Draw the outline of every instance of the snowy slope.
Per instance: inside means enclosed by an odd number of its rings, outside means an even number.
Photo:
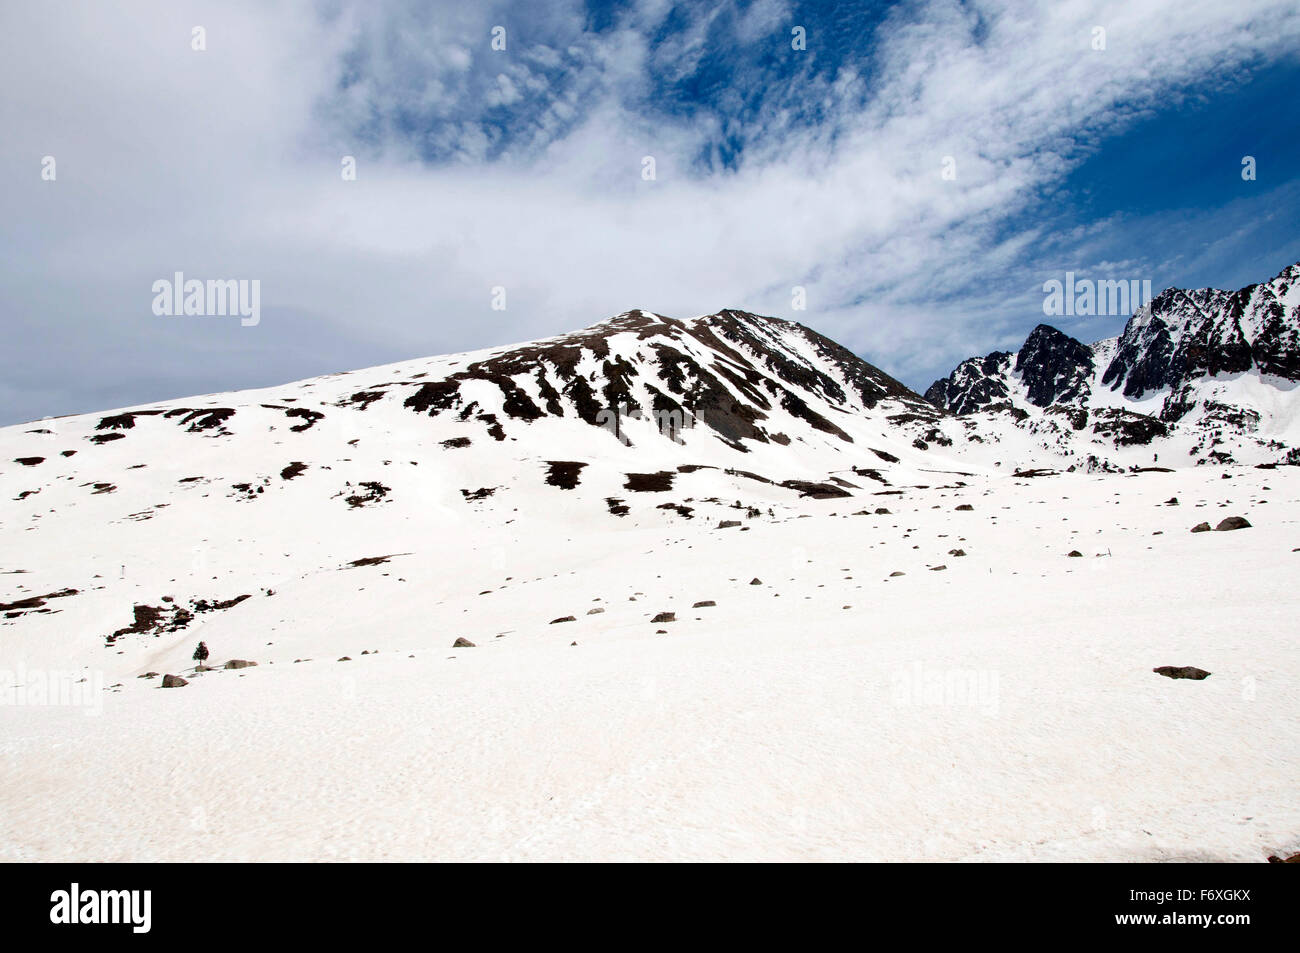
[[[569,336],[470,354],[425,359],[274,387],[41,422],[0,430],[0,765],[0,858],[57,860],[252,859],[1257,859],[1300,846],[1300,697],[1294,631],[1300,470],[1233,467],[1015,478],[1014,469],[1063,468],[1079,449],[1000,411],[948,415],[809,329],[733,311],[682,321],[633,312]],[[1215,673],[1203,682],[1165,680],[1152,667],[1197,664]],[[1190,535],[1191,524],[1246,515],[1250,530]],[[190,654],[204,640],[214,671],[196,671]],[[184,688],[160,689],[163,674],[185,675]]]
[[[0,709],[0,762],[5,765],[0,857],[61,860],[506,859],[1262,860],[1267,854],[1300,849],[1300,660],[1293,637],[1300,487],[1294,467],[1269,471],[1202,469],[1171,473],[992,480],[876,498],[893,512],[856,516],[835,500],[803,500],[799,515],[745,520],[747,531],[694,522],[611,531],[522,514],[516,527],[470,532],[399,520],[338,540],[339,554],[398,552],[388,564],[302,573],[180,633],[126,640],[84,662],[111,670],[98,712],[25,706]],[[195,640],[205,638],[218,663],[232,657],[258,661],[256,668],[191,675],[187,688],[163,691],[138,672],[183,672]],[[4,629],[7,668],[24,646],[29,670],[69,628]],[[1188,534],[1191,523],[1240,513],[1256,525],[1234,533]],[[1214,673],[1203,682],[1167,680],[1150,670],[1164,664],[1200,666]]]

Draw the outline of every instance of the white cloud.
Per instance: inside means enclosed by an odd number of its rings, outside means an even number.
[[[659,79],[686,76],[707,57],[739,55],[708,40],[724,23],[753,43],[768,29],[788,48],[786,5],[704,6],[688,31],[651,49],[645,37],[669,15],[667,3],[641,3],[609,33],[583,35],[584,12],[576,5],[341,4],[323,21],[314,5],[170,4],[147,7],[8,5],[0,12],[1,162],[7,211],[0,223],[0,304],[11,340],[0,391],[8,420],[218,387],[262,383],[384,360],[519,340],[585,325],[633,307],[687,315],[732,305],[803,320],[905,376],[985,349],[1032,299],[1043,261],[1096,252],[1096,231],[1044,234],[1059,212],[1039,203],[1101,140],[1186,85],[1230,82],[1235,70],[1298,48],[1300,13],[1284,2],[962,3],[940,1],[902,6],[873,39],[872,59],[767,91],[737,168],[704,174],[695,159],[718,145],[725,116],[677,114],[655,98]],[[263,279],[263,322],[257,329],[161,323],[149,310],[151,280],[173,272]],[[815,102],[824,116],[816,130],[799,126],[794,112]],[[789,312],[792,285],[809,287],[809,312]],[[508,52],[489,50],[491,25],[508,27]],[[58,182],[39,181],[39,159],[58,157]],[[490,310],[490,288],[508,286],[510,310]],[[191,25],[207,26],[208,51],[189,49]],[[358,156],[358,180],[340,178],[342,155]],[[1107,50],[1089,48],[1092,26],[1107,27]],[[644,155],[656,157],[657,180],[641,180]],[[808,23],[810,48],[834,23]],[[955,157],[957,180],[940,178],[943,157]],[[63,382],[39,394],[33,388],[63,368]],[[1032,228],[1015,220],[1026,208],[1044,212]]]

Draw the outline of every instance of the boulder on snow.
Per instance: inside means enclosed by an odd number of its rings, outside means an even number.
[[[146,679],[158,677],[160,673],[150,671],[137,676],[137,678]]]
[[[453,642],[453,647],[476,647],[476,644],[469,640],[463,637],[459,637]]]
[[[1300,863],[1300,853],[1295,853],[1285,858],[1274,855],[1269,855],[1267,859],[1268,863]]]
[[[594,607],[596,608],[589,609],[586,614],[589,615],[600,614],[605,612],[604,608],[598,607]]]
[[[691,608],[715,607],[717,603],[713,600],[704,600],[695,602]]]
[[[973,511],[973,506],[970,504],[961,504],[955,507],[955,511]]]
[[[1191,528],[1191,533],[1197,533],[1211,531],[1212,528],[1208,522],[1202,522]]]
[[[258,662],[239,659],[232,659],[225,662],[224,669],[239,669],[257,666]]]
[[[572,615],[558,618],[552,620],[549,624],[553,624],[571,622],[576,621],[576,617]]]
[[[180,676],[169,674],[165,674],[161,686],[163,688],[170,688],[183,687],[188,685],[188,681]]]
[[[967,554],[962,549],[958,548],[949,551],[949,555],[956,557],[963,557]]]
[[[742,524],[737,520],[721,520],[717,527],[719,529],[738,527]]]
[[[1209,676],[1210,672],[1191,666],[1163,666],[1154,668],[1153,672],[1175,679],[1186,679],[1201,680]]]
[[[875,509],[875,515],[892,515],[890,509],[883,507],[879,507]]]
[[[653,623],[661,623],[674,622],[676,621],[675,612],[660,612],[650,621]]]
[[[750,581],[749,585],[763,585],[759,578],[755,577]]]
[[[1244,517],[1236,516],[1223,519],[1215,528],[1215,531],[1228,531],[1251,527],[1251,525]]]
[[[1071,550],[1067,555],[1068,557],[1075,558],[1082,558],[1082,553],[1077,550]]]

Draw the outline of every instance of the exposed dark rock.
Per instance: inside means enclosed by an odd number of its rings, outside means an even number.
[[[1017,355],[1014,370],[1021,375],[1030,403],[1045,408],[1053,404],[1076,403],[1086,398],[1094,367],[1091,349],[1077,340],[1045,324],[1040,324],[1030,334]]]
[[[800,496],[816,499],[839,498],[852,496],[852,494],[841,488],[828,483],[818,483],[800,480],[788,480],[781,482],[781,486],[799,491]]]
[[[79,590],[71,588],[64,589],[41,595],[25,597],[8,603],[0,603],[0,611],[19,614],[29,610],[40,609],[46,605],[46,600],[77,595]]]
[[[1162,666],[1152,669],[1156,673],[1174,679],[1184,679],[1201,680],[1209,676],[1210,672],[1191,666],[1178,667],[1174,666]]]
[[[161,688],[170,688],[183,687],[189,684],[187,680],[180,676],[171,674],[165,674],[161,684]]]
[[[1101,408],[1094,410],[1093,432],[1099,436],[1109,438],[1117,447],[1150,444],[1156,437],[1164,437],[1168,435],[1168,426],[1163,422],[1153,417],[1115,408]]]
[[[1194,533],[1206,532],[1211,531],[1212,528],[1208,522],[1202,522],[1192,527],[1191,532]]]
[[[584,462],[572,461],[547,461],[548,471],[545,480],[546,484],[566,489],[574,489],[580,481],[581,471],[588,465]]]
[[[550,624],[564,623],[576,621],[576,617],[570,615],[551,620]]]
[[[676,621],[676,617],[674,612],[660,612],[653,617],[651,621],[653,623],[667,623]]]
[[[1251,524],[1243,517],[1235,516],[1222,519],[1215,528],[1216,531],[1228,531],[1251,527]]]
[[[352,508],[359,508],[382,501],[392,489],[376,481],[363,481],[357,485],[364,491],[345,496],[345,502]]]
[[[653,473],[626,473],[627,479],[623,488],[630,491],[645,492],[662,492],[672,490],[675,473],[671,471],[661,471]]]
[[[463,637],[458,637],[453,644],[453,648],[476,647],[476,644],[469,640]]]

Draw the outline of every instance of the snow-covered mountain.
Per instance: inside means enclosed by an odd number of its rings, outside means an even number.
[[[935,405],[959,415],[987,416],[1010,412],[1022,427],[1058,432],[1053,423],[1064,418],[1082,437],[1116,435],[1119,444],[1149,446],[1153,456],[1166,450],[1162,463],[1259,462],[1300,457],[1300,266],[1290,265],[1270,281],[1234,291],[1167,289],[1132,316],[1119,336],[1087,345],[1043,323],[1034,329],[1018,352],[998,352],[964,361],[946,378],[936,381],[924,394]]]
[[[407,466],[427,468],[411,478],[427,494],[434,476],[446,500],[508,498],[513,489],[539,485],[598,488],[602,498],[618,496],[648,468],[660,475],[643,483],[691,482],[700,470],[737,470],[751,482],[781,486],[790,493],[835,491],[824,481],[855,466],[890,467],[907,458],[914,466],[933,467],[931,456],[913,445],[916,435],[946,415],[895,380],[828,339],[796,323],[729,310],[684,321],[634,310],[578,332],[520,345],[412,361],[253,391],[217,394],[0,429],[0,481],[20,510],[38,508],[82,490],[121,498],[139,488],[153,499],[216,483],[228,497],[252,500],[270,491],[280,498],[312,487],[355,507],[401,495]],[[179,484],[169,486],[156,475],[160,468],[184,468]],[[354,501],[359,485],[375,498]]]
[[[1297,848],[1297,663],[1291,622],[1300,470],[1226,467],[1150,471],[1151,446],[1129,443],[1124,428],[1073,427],[1081,408],[1059,402],[1034,417],[1017,405],[958,415],[936,407],[824,337],[794,323],[728,311],[682,321],[637,311],[544,341],[338,374],[271,388],[163,402],[0,429],[0,759],[7,783],[0,818],[0,860],[589,859],[1256,859]],[[1245,532],[1188,533],[1192,525],[1238,516],[1252,524]],[[1204,667],[1210,679],[1174,682],[1151,671],[1165,665]],[[1187,780],[1188,746],[1222,753]],[[199,640],[212,651],[202,668],[192,658]]]

